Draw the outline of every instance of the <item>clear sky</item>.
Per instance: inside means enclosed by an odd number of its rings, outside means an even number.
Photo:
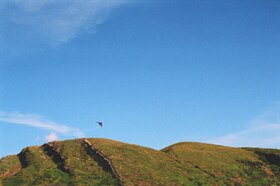
[[[159,149],[180,141],[198,141],[233,146],[256,146],[280,148],[280,5],[280,0],[163,0],[159,1],[97,0],[1,0],[0,6],[0,157],[10,154],[19,153],[23,147],[42,144],[48,141],[70,139],[81,137],[102,137]],[[104,127],[99,127],[95,122],[100,120],[104,122]]]

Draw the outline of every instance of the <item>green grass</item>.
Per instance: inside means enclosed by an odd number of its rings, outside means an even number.
[[[57,170],[56,164],[53,163],[49,157],[48,157],[44,154],[42,149],[38,147],[30,147],[27,149],[23,149],[23,153],[26,157],[27,161],[29,165],[25,168],[21,169],[22,170],[13,176],[5,179],[4,180],[4,185],[50,185],[60,183],[65,183],[66,186],[69,183],[70,179],[69,175],[58,169]]]
[[[12,156],[7,156],[4,158],[0,159],[0,175],[1,175],[12,169],[14,169],[20,165],[19,159],[18,159],[16,155],[10,155]]]
[[[54,147],[60,151],[62,156],[66,157],[65,164],[65,165],[73,171],[74,176],[72,176],[72,184],[75,185],[81,184],[86,185],[104,185],[106,182],[106,185],[110,184],[111,185],[115,185],[118,181],[114,179],[111,174],[106,172],[100,167],[96,161],[86,153],[85,148],[83,148],[80,141],[78,140],[68,140],[58,143],[54,143]]]
[[[233,148],[222,146],[208,144],[198,143],[179,143],[161,150],[167,153],[179,161],[187,167],[193,167],[202,170],[209,175],[213,179],[208,179],[208,183],[217,183],[220,185],[250,185],[254,183],[254,185],[263,185],[260,183],[265,183],[269,185],[279,184],[279,178],[275,179],[275,175],[270,175],[271,165],[264,162],[260,159],[259,155],[251,151],[245,149],[237,148]]]
[[[175,185],[187,183],[191,181],[188,179],[189,175],[183,171],[183,166],[170,157],[166,154],[159,151],[135,145],[128,144],[105,139],[90,139],[89,141],[97,148],[107,155],[115,166],[117,170],[121,177],[125,180],[125,184],[132,185],[136,184],[151,185]]]
[[[59,169],[58,168],[56,163],[54,163],[50,157],[46,155],[42,148],[38,147],[30,147],[24,150],[24,154],[27,160],[28,166],[15,175],[7,178],[3,180],[3,184],[11,186],[26,185],[67,185],[116,185],[117,181],[111,177],[113,176],[105,172],[98,166],[96,162],[92,161],[92,158],[87,155],[82,149],[78,141],[72,140],[74,141],[66,141],[54,144],[54,146],[61,149],[62,153],[66,158],[66,166],[68,166],[74,170],[74,175],[71,175]]]
[[[87,140],[92,144],[94,148],[102,152],[114,167],[117,173],[121,178],[123,185],[195,185],[261,185],[280,185],[280,150],[272,149],[250,148],[234,148],[208,144],[198,143],[178,143],[165,148],[160,151],[149,148],[139,146],[106,139],[92,139]],[[66,140],[52,143],[52,147],[63,157],[63,162],[55,162],[52,156],[45,151],[43,146],[37,147],[29,147],[24,149],[21,154],[24,159],[24,163],[26,167],[20,169],[20,162],[18,156],[8,156],[0,159],[0,185],[8,186],[27,185],[63,185],[118,185],[118,180],[112,173],[104,171],[98,162],[87,152],[82,140]],[[59,164],[70,170],[70,172],[65,171]]]

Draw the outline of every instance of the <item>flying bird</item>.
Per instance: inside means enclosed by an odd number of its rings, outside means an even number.
[[[95,122],[98,124],[99,124],[100,127],[103,127],[103,123],[99,121]]]

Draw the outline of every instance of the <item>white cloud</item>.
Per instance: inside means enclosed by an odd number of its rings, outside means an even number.
[[[53,44],[65,43],[74,38],[80,33],[84,31],[95,31],[96,26],[103,22],[106,18],[109,12],[113,9],[128,2],[128,0],[4,0],[0,2],[0,21],[2,28],[0,25],[0,35],[6,35],[10,40],[14,36],[30,42],[34,40],[42,40],[51,42]]]
[[[58,137],[56,133],[52,132],[48,134],[45,138],[45,139],[47,142],[56,141],[58,140]]]
[[[46,119],[42,116],[33,114],[24,114],[17,112],[11,112],[13,113],[5,112],[0,112],[0,122],[10,123],[15,124],[25,125],[51,131],[54,132],[65,135],[69,135],[77,137],[83,137],[83,133],[80,129],[71,127],[53,122]]]
[[[253,119],[250,123],[249,127],[243,130],[225,135],[208,141],[210,143],[218,144],[223,145],[229,146],[244,147],[244,146],[251,147],[259,147],[276,148],[280,148],[280,107],[276,105],[276,107],[268,111]]]

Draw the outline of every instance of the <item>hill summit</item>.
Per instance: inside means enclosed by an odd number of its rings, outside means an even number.
[[[235,148],[201,143],[187,142],[178,143],[165,148],[160,151],[145,147],[129,144],[107,139],[94,138],[80,139],[50,142],[41,146],[33,146],[25,148],[18,154],[4,157],[0,161],[0,185],[8,186],[29,185],[42,185],[46,186],[69,185],[143,185],[147,186],[162,185],[280,185],[280,150],[272,149],[250,148]]]

